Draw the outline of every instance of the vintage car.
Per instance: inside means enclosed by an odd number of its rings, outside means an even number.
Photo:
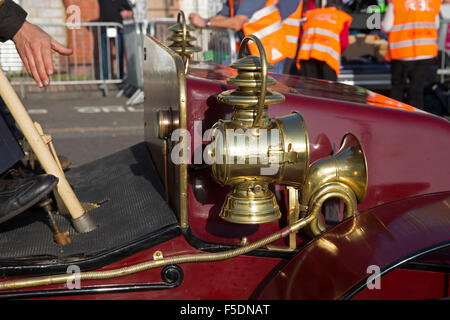
[[[169,48],[148,35],[144,42],[145,110],[145,141],[122,151],[63,173],[51,151],[36,133],[26,114],[16,119],[45,171],[60,176],[60,184],[54,195],[36,207],[0,226],[0,298],[92,299],[223,300],[334,299],[442,299],[449,296],[450,226],[450,123],[446,120],[358,87],[324,81],[271,73],[264,49],[257,37],[249,36],[242,41],[238,59],[231,67],[188,60],[196,49],[189,27],[179,18]],[[260,55],[244,56],[244,49],[252,44]],[[10,109],[19,109],[20,100],[13,97],[7,101]],[[81,214],[73,214],[82,206]]]

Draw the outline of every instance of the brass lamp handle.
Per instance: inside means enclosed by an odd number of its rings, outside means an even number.
[[[187,74],[189,65],[189,57],[187,57],[185,53],[186,51],[187,28],[187,25],[185,16],[184,11],[180,10],[177,16],[177,23],[180,23],[182,26],[182,50],[181,55],[183,59],[185,66],[185,74]]]
[[[184,55],[185,51],[186,45],[187,32],[187,28],[185,15],[183,11],[180,11],[177,16],[177,23],[179,23],[181,24],[183,29],[182,48],[182,52]]]
[[[255,117],[253,127],[259,127],[262,119],[264,109],[266,94],[267,85],[268,67],[267,59],[266,55],[265,50],[260,40],[256,36],[252,35],[247,35],[242,41],[239,50],[238,59],[243,58],[247,42],[251,40],[256,44],[260,55],[261,67],[261,81],[262,81],[258,107],[257,109],[257,113]]]

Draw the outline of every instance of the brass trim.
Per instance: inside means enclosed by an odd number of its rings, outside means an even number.
[[[177,16],[177,24],[170,27],[169,28],[174,34],[167,39],[174,42],[170,45],[168,47],[178,53],[182,57],[184,65],[184,71],[187,75],[190,60],[193,53],[201,51],[201,48],[195,46],[189,43],[196,40],[196,38],[191,36],[189,33],[195,30],[193,27],[187,25],[185,16],[184,11],[180,10]]]
[[[159,251],[155,251],[153,254],[153,260],[162,260],[164,257],[162,251],[158,250]]]
[[[283,238],[305,227],[312,221],[311,216],[298,220],[292,225],[284,228],[274,233],[254,242],[235,249],[217,253],[205,253],[176,256],[148,261],[138,264],[112,270],[104,271],[81,272],[77,276],[79,280],[100,280],[120,277],[163,266],[176,264],[200,262],[209,262],[227,260],[250,252],[259,248],[264,247],[273,242]],[[0,282],[0,290],[8,290],[64,283],[73,279],[74,274],[61,274],[54,275],[14,280]]]
[[[256,117],[255,115],[253,126],[256,127],[261,127],[261,121],[263,116],[266,97],[267,86],[268,70],[268,63],[266,55],[264,48],[262,44],[256,36],[252,35],[247,35],[243,40],[240,45],[238,59],[243,58],[245,50],[247,43],[251,40],[256,44],[260,55],[261,67],[261,92],[259,98],[259,100]]]
[[[165,198],[167,204],[168,202],[168,205],[170,200],[169,196],[168,169],[168,144],[167,139],[164,139],[162,145],[162,150],[164,166],[164,180]]]
[[[288,221],[290,227],[299,219],[300,211],[299,197],[298,196],[299,190],[293,187],[287,186],[288,194],[288,204],[289,202]],[[276,245],[267,246],[267,249],[275,251],[292,252],[297,248],[297,232],[293,232],[289,234],[288,246],[274,246]]]
[[[0,8],[4,5],[5,1],[6,0],[0,0]]]
[[[147,35],[146,41],[152,41],[152,46],[156,45],[169,55],[172,59],[176,70],[176,75],[178,86],[178,114],[176,114],[177,110],[171,110],[172,114],[172,122],[170,127],[173,129],[183,129],[187,131],[187,93],[185,69],[183,61],[179,54],[169,48],[151,36]],[[178,211],[181,229],[186,229],[189,227],[188,218],[188,164],[181,164],[176,167],[178,167],[178,192],[174,192],[175,196],[171,198],[171,205],[175,207],[175,211]],[[159,152],[161,152],[161,144],[158,148]],[[160,136],[155,136],[155,139],[160,139]],[[177,195],[179,195],[179,200],[177,201]]]

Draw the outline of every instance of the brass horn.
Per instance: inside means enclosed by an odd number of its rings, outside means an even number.
[[[349,133],[343,137],[340,149],[335,155],[319,160],[310,166],[309,174],[306,182],[301,191],[301,201],[304,209],[301,216],[312,216],[316,218],[306,227],[306,231],[312,236],[316,236],[321,234],[327,230],[327,224],[322,220],[321,213],[323,204],[327,199],[334,198],[339,198],[343,200],[345,205],[344,214],[344,220],[357,214],[357,204],[364,199],[367,188],[368,180],[367,163],[365,153],[358,139],[353,134]]]

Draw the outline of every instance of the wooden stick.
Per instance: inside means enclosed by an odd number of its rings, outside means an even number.
[[[55,161],[57,164],[60,170],[63,171],[63,169],[60,162],[57,154],[52,141],[52,137],[51,136],[44,133],[42,126],[38,122],[34,122],[34,124],[38,132],[41,136],[44,141],[45,145],[46,143],[51,152]]]
[[[53,175],[59,178],[59,181],[56,190],[66,206],[73,220],[81,217],[86,213],[68,182],[63,172],[59,167],[46,144],[44,142],[37,130],[32,120],[15,91],[4,74],[0,66],[0,95],[3,99],[15,120],[42,166],[46,173]]]

